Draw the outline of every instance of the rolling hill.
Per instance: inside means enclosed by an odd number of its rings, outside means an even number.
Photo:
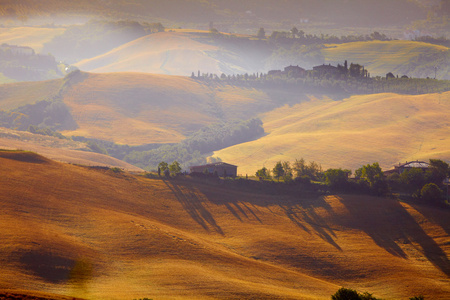
[[[450,292],[450,276],[449,211],[417,204],[399,202],[393,199],[351,195],[310,196],[268,195],[255,190],[251,192],[212,183],[200,182],[187,178],[169,180],[153,179],[121,173],[58,163],[30,152],[2,151],[0,155],[1,172],[0,187],[1,264],[0,287],[13,292],[27,290],[85,298],[131,299],[144,297],[160,299],[327,299],[342,285],[369,292],[386,299],[399,299],[421,294],[430,299],[445,299]]]
[[[244,69],[243,66],[236,63],[236,54],[225,51],[216,46],[208,44],[197,40],[201,37],[209,35],[207,31],[202,32],[198,31],[182,31],[172,32],[163,32],[145,36],[116,48],[107,53],[90,59],[84,60],[76,64],[81,70],[98,73],[117,72],[143,72],[161,74],[190,76],[192,72],[196,73],[199,70],[204,73],[209,73],[218,74],[225,73],[229,74],[250,72],[251,70]]]
[[[107,155],[92,152],[85,143],[78,142],[49,136],[45,136],[22,131],[17,131],[0,127],[0,149],[4,149],[11,150],[18,149],[35,152],[57,161],[88,166],[115,167],[130,171],[139,172],[143,172],[143,170],[135,166]]]
[[[27,27],[8,27],[6,28],[0,28],[0,44],[6,43],[7,44],[14,45],[27,46],[33,48],[39,54],[44,44],[49,41],[56,36],[62,34],[66,28],[49,28]]]
[[[334,65],[338,63],[342,64],[346,60],[364,65],[367,70],[371,73],[371,76],[380,76],[384,77],[389,71],[400,76],[404,75],[422,78],[429,77],[434,78],[434,65],[425,73],[412,72],[406,66],[416,61],[422,56],[450,51],[448,47],[413,41],[405,41],[395,40],[393,41],[380,41],[358,42],[339,44],[328,45],[322,50],[326,63],[330,63]],[[439,77],[449,79],[447,74],[440,72]]]
[[[78,125],[77,130],[64,131],[64,135],[76,135],[112,141],[123,144],[136,145],[151,143],[172,143],[181,141],[186,135],[206,125],[223,120],[236,119],[247,119],[280,105],[276,98],[256,89],[221,85],[211,86],[187,77],[139,73],[115,73],[99,74],[76,72],[64,79],[42,82],[41,85],[34,83],[20,83],[0,85],[0,109],[10,109],[22,105],[31,104],[41,100],[57,98],[64,102],[70,109],[74,119]],[[291,93],[290,98],[297,97]]]
[[[238,165],[239,169],[238,173],[251,175],[264,166],[271,169],[278,160],[294,161],[303,157],[307,161],[315,161],[325,168],[349,168],[354,170],[368,163],[379,162],[382,168],[389,169],[399,162],[414,160],[427,160],[432,157],[450,161],[450,142],[449,135],[450,125],[448,117],[450,113],[450,92],[439,94],[431,94],[414,96],[393,94],[377,94],[352,97],[338,101],[327,99],[318,100],[314,98],[310,101],[291,106],[286,106],[267,113],[262,118],[266,135],[260,139],[214,152],[214,156],[219,157],[224,161]]]

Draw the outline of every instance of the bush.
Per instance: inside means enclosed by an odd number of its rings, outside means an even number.
[[[442,196],[443,191],[434,183],[429,183],[425,185],[421,189],[420,193],[421,199],[428,202],[436,202],[440,200]]]
[[[371,293],[365,292],[361,294],[354,290],[346,288],[340,288],[335,294],[331,296],[331,300],[377,300],[377,298],[373,297]]]

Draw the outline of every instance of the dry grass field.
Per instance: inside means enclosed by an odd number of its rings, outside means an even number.
[[[371,76],[384,76],[389,72],[398,73],[398,69],[403,65],[415,60],[421,55],[435,53],[443,51],[449,51],[448,47],[413,41],[397,40],[392,41],[381,41],[359,42],[327,45],[322,51],[326,62],[334,64],[338,62],[342,65],[345,60],[356,63],[362,64],[371,74]],[[429,74],[430,77],[435,74]],[[400,76],[405,74],[399,74]]]
[[[400,162],[415,160],[427,160],[432,157],[450,161],[450,122],[448,117],[450,113],[450,92],[440,94],[412,95],[381,94],[353,96],[339,101],[328,99],[315,99],[295,105],[282,107],[265,114],[262,118],[267,135],[260,139],[221,150],[213,154],[224,161],[238,165],[238,173],[251,175],[264,166],[271,169],[278,160],[294,161],[303,157],[307,161],[316,161],[325,168],[349,168],[354,170],[368,163],[379,162],[383,169],[388,169]]]
[[[245,73],[245,70],[227,61],[226,55],[218,47],[201,42],[197,40],[198,35],[205,35],[208,33],[189,30],[190,31],[164,32],[148,35],[118,47],[102,55],[92,58],[84,60],[76,64],[81,70],[98,73],[117,72],[141,72],[161,74],[189,76],[194,72],[200,71],[206,73],[220,74],[223,72]]]
[[[393,199],[352,195],[308,196],[279,196],[228,188],[222,185],[182,179],[161,180],[59,163],[30,152],[4,152],[0,153],[0,237],[2,242],[0,246],[0,288],[20,294],[25,290],[91,299],[133,299],[146,297],[156,299],[327,299],[341,286],[351,287],[387,299],[403,299],[422,293],[427,299],[447,299],[450,292],[450,245],[449,241],[450,211],[413,203],[403,203]]]

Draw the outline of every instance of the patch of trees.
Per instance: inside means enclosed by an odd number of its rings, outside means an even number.
[[[142,23],[127,20],[123,21],[97,21],[93,20],[83,25],[75,25],[71,26],[61,35],[55,37],[49,42],[44,44],[42,53],[51,53],[55,56],[69,63],[73,63],[82,59],[96,56],[106,52],[118,46],[129,42],[136,39],[155,32],[160,32],[165,30],[164,26],[160,23]]]
[[[33,104],[29,104],[7,111],[0,110],[0,127],[4,127],[23,131],[28,130],[32,132],[39,133],[48,132],[45,134],[49,136],[48,131],[68,130],[77,128],[77,125],[72,116],[68,108],[64,103],[60,101],[43,100]]]
[[[164,145],[156,149],[145,151],[133,151],[126,155],[124,160],[139,167],[149,170],[155,170],[159,162],[164,161],[178,161],[184,169],[190,165],[206,164],[206,156],[213,151],[217,150],[252,140],[261,136],[264,132],[261,120],[257,119],[252,119],[247,121],[233,121],[214,124],[201,129],[180,143],[173,145]]]
[[[289,161],[278,161],[271,170],[265,167],[258,170],[255,175],[262,181],[274,181],[289,184],[299,184],[309,189],[320,190],[322,185],[333,192],[361,193],[380,196],[392,193],[397,193],[419,199],[429,203],[439,203],[445,200],[446,187],[444,184],[444,179],[450,177],[450,168],[448,163],[438,159],[430,159],[430,165],[426,171],[419,168],[412,168],[401,173],[394,173],[388,176],[385,175],[378,163],[367,164],[354,171],[354,177],[351,177],[352,171],[347,169],[337,168],[331,168],[323,171],[319,163],[314,162],[306,163],[304,159],[296,160],[292,165]]]
[[[298,30],[295,26],[289,31],[273,31],[269,38],[270,40],[282,45],[283,46],[291,46],[295,44],[300,45],[325,44],[339,44],[352,42],[365,41],[375,41],[373,40],[387,41],[392,40],[384,34],[376,31],[370,34],[362,35],[350,35],[338,37],[338,36],[326,34],[321,34],[320,36],[311,34],[307,34],[302,30]]]
[[[150,144],[138,146],[120,145],[113,142],[87,138],[79,136],[73,136],[72,139],[76,141],[85,142],[90,149],[95,152],[109,155],[132,164],[149,171],[157,169],[160,162],[165,162],[176,161],[182,168],[186,168],[190,165],[206,164],[206,159],[212,151],[218,150],[255,139],[264,134],[264,130],[260,119],[251,119],[246,121],[232,121],[213,124],[205,127],[199,130],[180,143],[176,144]]]
[[[6,44],[2,44],[0,47],[0,73],[3,73],[7,77],[19,81],[37,81],[58,78],[63,76],[62,72],[59,69],[54,57],[50,55],[46,55],[36,54],[32,48],[13,46]]]
[[[133,152],[125,157],[125,161],[138,165],[144,163],[143,167],[149,170],[154,169],[159,162],[164,161],[179,161],[185,168],[190,164],[201,164],[205,163],[207,154],[213,151],[251,140],[261,136],[264,131],[262,127],[262,122],[258,119],[253,119],[242,122],[237,121],[210,125],[198,131],[188,138],[180,143],[175,145],[166,145],[156,149],[144,152]]]

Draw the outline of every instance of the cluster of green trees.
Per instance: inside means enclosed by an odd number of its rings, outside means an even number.
[[[92,151],[103,154],[106,154],[125,161],[149,171],[157,169],[160,162],[169,161],[177,161],[182,168],[186,168],[190,165],[197,165],[206,163],[206,159],[210,154],[213,151],[252,140],[257,138],[264,134],[264,130],[260,119],[252,119],[245,121],[240,121],[236,120],[212,124],[200,129],[178,144],[151,144],[139,146],[120,145],[113,142],[87,138],[79,136],[73,136],[72,139],[78,141],[85,142]]]
[[[272,169],[264,167],[258,170],[255,175],[261,180],[270,180],[274,179],[288,183],[296,183],[309,184],[314,181],[326,185],[329,189],[333,191],[366,193],[376,195],[382,195],[393,192],[411,195],[413,197],[422,199],[428,202],[443,200],[446,190],[443,182],[445,178],[450,177],[450,168],[448,163],[438,159],[430,159],[430,163],[429,168],[425,171],[419,168],[413,168],[406,170],[400,174],[394,173],[386,177],[378,163],[368,164],[361,167],[354,172],[354,178],[350,178],[352,171],[347,169],[335,169],[331,168],[323,171],[321,165],[314,162],[307,164],[303,158],[295,161],[292,165],[289,161],[278,161]]]
[[[37,133],[43,133],[36,129],[44,129],[52,131],[71,129],[75,129],[77,125],[72,116],[68,108],[64,103],[60,101],[43,100],[32,104],[28,104],[9,111],[0,110],[0,127],[12,128],[12,129],[25,131],[26,130],[32,131],[33,129]]]
[[[154,170],[160,161],[178,161],[185,169],[189,165],[206,164],[206,158],[210,152],[252,140],[261,136],[264,132],[261,119],[251,119],[246,121],[234,121],[218,123],[202,128],[180,143],[172,145],[164,145],[158,148],[147,151],[132,151],[123,158],[126,161],[147,170]]]
[[[11,79],[19,81],[37,81],[58,78],[63,76],[62,72],[58,69],[58,64],[52,55],[45,55],[37,54],[30,48],[13,46],[6,44],[2,44],[0,48],[0,73]],[[26,53],[21,51],[30,51]]]
[[[375,31],[369,35],[370,34],[362,35],[350,35],[338,37],[334,35],[322,34],[319,36],[311,34],[307,34],[302,30],[298,30],[295,26],[289,31],[273,31],[269,37],[269,39],[274,41],[278,43],[291,45],[295,43],[300,44],[306,45],[317,44],[327,44],[331,43],[336,44],[353,42],[362,41],[371,41],[376,40],[387,41],[391,39],[384,34]],[[264,28],[260,28],[257,34],[257,38],[261,38],[265,37],[265,33]]]
[[[69,63],[73,63],[82,59],[96,56],[106,52],[118,46],[154,32],[160,32],[165,30],[164,26],[160,23],[140,23],[136,21],[125,20],[123,21],[100,21],[92,20],[83,25],[75,25],[71,26],[61,35],[55,37],[47,43],[45,43],[42,52],[45,53],[51,53],[55,56]]]
[[[158,164],[158,176],[161,176],[163,173],[165,177],[175,176],[181,173],[182,169],[181,165],[180,164],[178,161],[174,161],[169,165],[167,162],[163,161]]]

